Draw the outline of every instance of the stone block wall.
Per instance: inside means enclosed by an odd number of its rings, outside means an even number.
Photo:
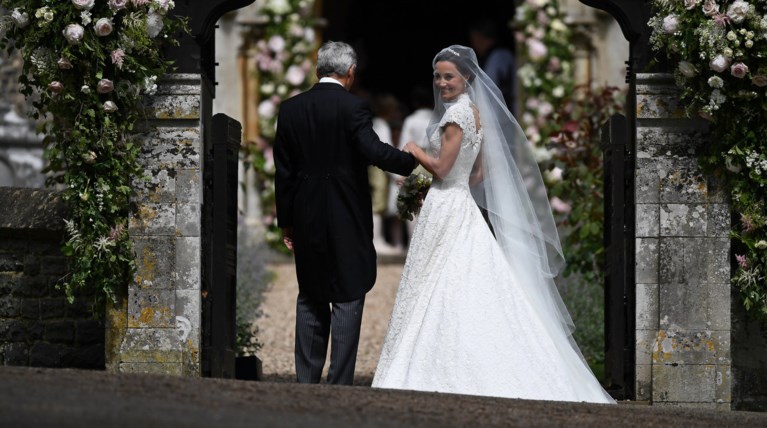
[[[731,409],[731,335],[729,234],[730,217],[726,194],[716,182],[702,174],[697,165],[697,151],[707,140],[707,122],[684,118],[678,91],[669,75],[657,74],[639,74],[637,80],[637,137],[635,182],[636,224],[636,400],[649,400],[652,404]]]
[[[91,313],[91,299],[87,296],[78,297],[72,305],[67,302],[63,291],[54,287],[66,273],[66,260],[60,251],[63,229],[63,206],[55,191],[0,187],[0,200],[14,202],[0,204],[0,365],[10,365],[104,369],[104,323]]]
[[[129,234],[133,242],[137,269],[135,278],[118,305],[110,309],[107,337],[107,368],[111,371],[157,373],[191,376],[200,376],[201,272],[201,216],[202,194],[201,186],[203,126],[206,108],[209,103],[200,74],[173,74],[160,81],[158,93],[151,98],[147,111],[149,119],[141,139],[142,150],[141,159],[146,177],[135,177],[133,184],[136,194],[132,201],[132,212],[129,222]]]

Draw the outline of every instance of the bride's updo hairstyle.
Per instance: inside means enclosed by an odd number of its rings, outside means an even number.
[[[472,63],[476,64],[476,58],[467,58],[466,55],[475,55],[473,51],[469,50],[462,53],[450,48],[446,48],[435,56],[432,66],[435,68],[437,63],[443,61],[447,61],[453,63],[470,85],[473,82],[476,76],[476,71],[472,70]]]

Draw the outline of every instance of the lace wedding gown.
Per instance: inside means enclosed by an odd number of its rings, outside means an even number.
[[[464,130],[460,151],[451,172],[442,180],[434,179],[417,220],[383,348],[372,387],[444,392],[476,395],[566,401],[612,402],[575,350],[563,343],[568,337],[551,337],[530,305],[522,289],[517,286],[514,274],[469,191],[469,177],[482,141],[482,129],[477,129],[469,96],[463,94],[447,110],[434,134],[430,136],[430,148],[435,153],[439,153],[441,128],[447,123],[455,123]]]

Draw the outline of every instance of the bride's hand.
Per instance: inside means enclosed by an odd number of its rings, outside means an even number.
[[[413,141],[411,141],[407,143],[403,149],[404,152],[412,154],[415,154],[418,147]]]

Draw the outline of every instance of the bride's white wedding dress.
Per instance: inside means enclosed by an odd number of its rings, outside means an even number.
[[[436,131],[430,137],[430,150],[439,154],[441,130],[446,123],[455,123],[464,130],[460,151],[451,172],[442,180],[434,180],[418,216],[387,333],[372,387],[429,391],[501,397],[565,401],[613,402],[594,377],[579,355],[567,342],[568,336],[553,337],[533,308],[489,228],[469,190],[469,178],[482,142],[482,130],[476,126],[470,98],[464,93],[447,109]]]

